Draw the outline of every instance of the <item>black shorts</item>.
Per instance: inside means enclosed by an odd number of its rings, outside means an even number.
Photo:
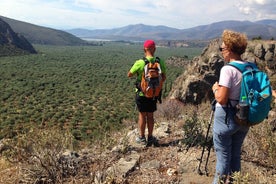
[[[139,111],[140,112],[153,112],[157,110],[157,99],[149,98],[143,97],[145,96],[139,96],[137,93],[136,95],[136,104]]]

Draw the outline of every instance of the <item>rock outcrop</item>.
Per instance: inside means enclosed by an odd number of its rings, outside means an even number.
[[[222,56],[219,50],[219,46],[221,42],[219,39],[217,39],[210,42],[208,46],[205,48],[200,56],[196,57],[190,62],[186,64],[185,70],[183,74],[177,78],[169,95],[169,97],[173,99],[177,99],[185,103],[199,104],[204,101],[211,100],[213,99],[213,94],[211,88],[215,81],[218,81],[220,73],[220,69],[224,66],[224,61]],[[276,61],[276,48],[275,50],[276,41],[249,41],[246,51],[242,56],[243,60],[247,60],[249,61],[256,62],[259,68],[266,71],[270,77],[272,83],[272,87],[275,88],[274,80]]]
[[[27,40],[24,36],[20,35],[15,33],[7,23],[1,19],[0,20],[0,56],[16,55],[21,54],[32,53],[36,53],[36,51],[33,47]]]

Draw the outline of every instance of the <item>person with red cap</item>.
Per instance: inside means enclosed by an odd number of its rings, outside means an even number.
[[[156,139],[153,135],[154,123],[154,113],[157,109],[157,99],[155,98],[147,98],[139,88],[140,87],[136,87],[136,99],[135,99],[137,107],[139,111],[138,120],[139,131],[139,135],[136,139],[136,142],[139,143],[146,145],[150,145],[154,144],[154,145],[158,144]],[[145,61],[142,59],[138,59],[140,60],[136,60],[134,64],[131,68],[128,73],[128,78],[133,77],[136,73],[137,77],[137,83],[140,84],[145,65]],[[156,46],[154,41],[152,40],[146,40],[144,43],[144,55],[146,59],[150,62],[155,62],[156,58],[154,55],[156,50]],[[165,81],[166,77],[166,68],[165,63],[164,61],[160,59],[160,65],[162,73],[161,76],[162,76],[162,80]],[[145,135],[146,125],[148,130],[148,134],[147,141]]]

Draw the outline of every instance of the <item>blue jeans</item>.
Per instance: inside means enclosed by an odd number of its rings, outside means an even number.
[[[219,178],[223,178],[230,175],[234,172],[240,171],[241,167],[240,157],[241,153],[241,148],[244,140],[249,129],[249,127],[242,126],[235,123],[234,119],[235,111],[233,108],[221,107],[216,107],[214,118],[213,137],[214,147],[216,154],[216,171],[213,184],[218,184]]]

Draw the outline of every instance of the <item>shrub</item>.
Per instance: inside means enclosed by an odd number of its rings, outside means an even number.
[[[251,182],[249,178],[249,174],[248,173],[244,175],[242,174],[240,173],[242,172],[234,172],[231,176],[227,177],[223,177],[223,179],[220,179],[219,183],[229,183],[231,182],[233,184],[250,184]],[[227,181],[224,181],[225,180]]]
[[[2,154],[11,162],[19,164],[19,177],[23,183],[57,183],[61,182],[64,174],[67,168],[62,167],[59,161],[62,155],[66,149],[72,149],[73,141],[73,136],[67,132],[60,131],[57,128],[45,129],[32,128],[28,133],[24,134],[20,134],[12,139],[5,141],[6,147],[7,148]]]
[[[168,121],[172,121],[174,122],[179,119],[183,111],[184,105],[182,102],[172,99],[174,100],[167,100],[163,102],[163,103],[158,106],[158,109],[155,116],[163,118]]]
[[[258,164],[269,168],[274,166],[275,168],[276,162],[276,134],[271,129],[271,127],[267,120],[265,120],[267,121],[260,124],[250,128],[250,130],[247,137],[246,136],[245,142],[243,147],[243,151],[244,159],[250,161],[252,161]]]
[[[205,123],[203,119],[200,119],[199,113],[197,108],[193,108],[192,111],[192,113],[189,113],[189,115],[187,119],[184,122],[183,128],[184,132],[184,142],[187,146],[187,150],[188,149],[193,146],[200,145],[203,143],[204,138],[203,131],[203,127]]]

